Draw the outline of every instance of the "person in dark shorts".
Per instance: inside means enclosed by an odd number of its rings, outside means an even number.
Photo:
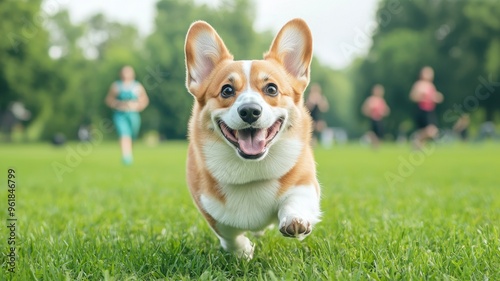
[[[383,97],[384,95],[384,89],[382,85],[376,84],[372,89],[372,93],[365,101],[362,106],[362,113],[370,119],[371,125],[371,130],[368,134],[373,148],[378,148],[380,141],[384,136],[384,132],[382,119],[390,113],[390,110],[385,101]]]
[[[437,123],[437,119],[435,115],[435,110],[436,104],[443,102],[443,95],[437,91],[433,83],[434,76],[434,72],[432,68],[428,66],[421,69],[420,78],[413,86],[410,93],[410,100],[418,104],[415,122],[418,129],[413,142],[416,149],[421,149],[427,139],[436,137],[438,133]]]
[[[324,112],[328,111],[329,107],[328,101],[324,95],[322,95],[322,90],[320,84],[313,84],[310,90],[309,95],[306,101],[306,106],[310,112],[311,117],[313,120],[313,144],[315,144],[320,136],[322,131],[327,127],[327,125],[322,116]]]

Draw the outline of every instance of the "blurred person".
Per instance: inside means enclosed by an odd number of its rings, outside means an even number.
[[[495,139],[497,137],[496,135],[496,131],[495,124],[491,121],[487,121],[483,123],[482,123],[479,129],[479,133],[476,140],[478,141],[482,141],[487,138]]]
[[[467,141],[468,137],[468,128],[470,124],[470,119],[469,114],[462,114],[456,122],[453,127],[453,131],[457,134],[458,134],[461,140],[463,141]]]
[[[329,104],[327,99],[322,93],[321,86],[315,82],[311,87],[308,97],[306,101],[306,106],[309,111],[313,121],[313,136],[312,140],[314,145],[315,145],[322,132],[327,126],[326,122],[323,120],[322,113],[326,112],[329,108]]]
[[[84,142],[89,142],[91,141],[90,132],[90,125],[85,125],[83,124],[79,126],[77,133],[79,141]]]
[[[91,133],[90,135],[91,129],[91,123],[90,118],[86,117],[84,117],[81,124],[78,129],[77,133],[79,141],[84,142],[90,142],[91,140]]]
[[[5,133],[7,142],[12,141],[12,134],[17,125],[21,127],[22,121],[30,120],[31,116],[31,111],[27,110],[22,102],[17,101],[10,103],[5,113],[1,114],[0,123],[0,132]]]
[[[51,141],[54,146],[58,147],[63,146],[66,142],[66,136],[62,133],[58,132],[52,137]]]
[[[134,69],[130,66],[124,66],[120,72],[120,80],[116,81],[111,85],[105,100],[106,105],[114,110],[113,117],[114,124],[118,134],[121,150],[122,160],[125,165],[129,165],[133,163],[132,144],[132,140],[138,137],[141,121],[139,112],[143,111],[149,103],[149,99],[145,90],[141,83],[135,80],[135,74]]]
[[[377,83],[372,89],[372,93],[365,101],[362,106],[362,113],[370,119],[371,123],[371,131],[369,131],[368,135],[373,148],[378,148],[381,139],[383,138],[384,132],[382,119],[390,113],[390,110],[385,101],[383,97],[385,91],[383,86]]]
[[[432,139],[436,137],[438,133],[437,122],[435,114],[435,110],[436,104],[443,102],[443,95],[437,91],[433,83],[434,75],[434,71],[429,65],[422,68],[420,75],[420,79],[414,83],[410,93],[410,100],[418,104],[418,109],[415,120],[418,130],[415,135],[415,138],[413,142],[416,149],[421,149],[427,139]]]

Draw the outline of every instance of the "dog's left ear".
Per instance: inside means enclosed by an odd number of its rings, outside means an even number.
[[[283,65],[289,74],[290,74],[300,81],[305,83],[304,88],[309,81],[310,71],[310,65],[312,57],[312,35],[310,30],[305,21],[297,18],[290,21],[284,25],[275,38],[268,53],[263,57],[266,59],[272,59],[276,60]]]

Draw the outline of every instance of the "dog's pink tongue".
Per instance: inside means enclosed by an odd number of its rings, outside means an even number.
[[[248,155],[256,155],[261,153],[265,150],[266,130],[264,129],[247,129],[243,130],[238,130],[238,141],[239,147],[241,151]]]

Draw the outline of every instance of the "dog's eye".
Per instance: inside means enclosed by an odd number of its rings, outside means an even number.
[[[235,95],[235,93],[234,89],[232,85],[227,84],[223,86],[221,90],[221,96],[224,98],[228,98]]]
[[[277,96],[278,92],[277,84],[276,86],[274,83],[270,83],[266,85],[264,89],[264,93],[269,96],[273,96],[271,97]]]

